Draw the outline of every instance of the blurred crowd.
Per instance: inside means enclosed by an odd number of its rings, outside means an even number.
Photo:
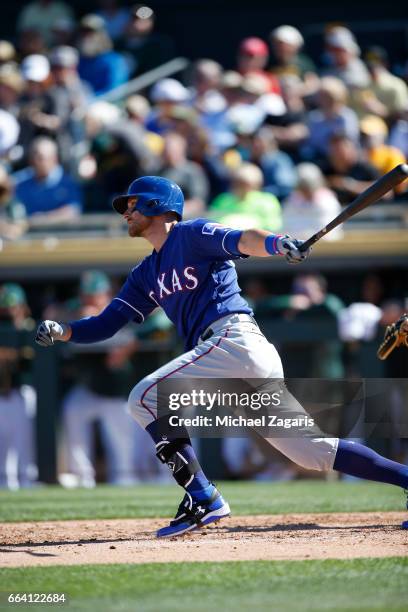
[[[279,292],[263,278],[248,278],[243,287],[244,294],[253,307],[256,318],[268,337],[280,348],[286,378],[297,386],[292,390],[301,402],[313,392],[317,394],[331,426],[337,434],[364,439],[365,429],[355,425],[352,408],[347,407],[346,392],[330,386],[330,381],[357,380],[362,377],[382,377],[396,379],[381,408],[390,419],[392,430],[388,438],[369,439],[379,450],[403,462],[408,462],[408,447],[400,437],[398,423],[404,422],[408,397],[406,348],[396,350],[383,365],[374,356],[386,325],[393,323],[407,309],[408,303],[394,297],[383,277],[370,273],[362,280],[360,297],[348,304],[349,290],[341,297],[329,291],[327,279],[319,274],[302,273],[294,277],[286,292]],[[117,485],[128,485],[143,481],[165,482],[169,477],[168,470],[157,461],[151,440],[127,413],[127,396],[135,383],[180,351],[172,325],[162,311],[158,309],[141,325],[126,327],[110,339],[90,345],[69,344],[57,347],[59,397],[53,399],[53,411],[57,424],[57,469],[59,482],[68,487],[93,487],[98,480]],[[34,372],[33,338],[35,325],[23,286],[13,283],[5,283],[0,286],[0,371],[0,487],[16,488],[33,485],[37,478],[35,441],[36,437],[36,398]],[[223,438],[221,445],[221,473],[230,478],[284,479],[303,477],[304,473],[250,432],[246,438]],[[67,321],[99,313],[109,303],[119,286],[119,279],[111,279],[101,270],[89,270],[81,275],[79,285],[63,296],[44,294],[45,304],[39,317]],[[1,341],[9,331],[19,332],[22,340],[5,343]],[[304,337],[305,323],[310,333]],[[326,387],[321,391],[322,380]]]
[[[111,101],[116,88],[177,56],[177,44],[156,28],[156,13],[146,5],[124,6],[116,0],[98,0],[93,13],[77,18],[68,2],[49,0],[35,0],[20,10],[14,35],[0,44],[0,239],[17,240],[29,227],[74,223],[84,213],[109,213],[111,197],[123,192],[134,177],[156,173],[178,182],[186,195],[186,217],[207,216],[241,228],[255,226],[294,233],[300,238],[319,228],[379,176],[405,160],[408,154],[408,60],[402,56],[392,65],[385,48],[374,46],[361,49],[354,33],[343,25],[328,26],[322,34],[322,55],[311,58],[301,32],[290,24],[273,28],[267,40],[252,35],[238,44],[235,65],[225,67],[209,57],[195,60],[179,79],[166,77],[133,95],[121,95]],[[401,201],[407,200],[407,184],[403,184],[388,196]],[[340,231],[329,235],[334,240],[342,237]]]

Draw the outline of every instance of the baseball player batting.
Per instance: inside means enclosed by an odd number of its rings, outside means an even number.
[[[176,481],[186,492],[173,520],[157,532],[157,537],[174,537],[230,515],[230,505],[205,475],[198,461],[187,432],[183,438],[169,439],[160,435],[157,417],[157,384],[164,379],[217,378],[283,378],[282,364],[275,347],[265,338],[253,317],[253,312],[241,295],[233,260],[250,256],[267,257],[281,255],[291,264],[301,263],[309,255],[309,250],[300,250],[302,241],[256,229],[242,231],[209,222],[207,218],[182,222],[184,198],[178,184],[160,177],[148,176],[132,181],[127,194],[114,199],[113,207],[127,222],[130,237],[144,237],[153,247],[152,253],[132,270],[119,293],[99,315],[67,323],[46,320],[39,325],[36,340],[42,346],[52,346],[56,340],[83,343],[100,341],[112,336],[130,321],[141,323],[158,306],[162,307],[185,341],[185,352],[136,384],[129,396],[130,413],[151,436],[156,446],[157,457],[170,468]],[[269,438],[269,443],[293,461],[307,469],[336,470],[356,477],[392,484],[408,490],[408,467],[385,458],[359,443],[327,437]],[[408,528],[408,520],[402,526]]]

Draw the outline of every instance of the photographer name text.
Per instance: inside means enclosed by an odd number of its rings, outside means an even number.
[[[171,415],[168,420],[170,427],[202,427],[206,428],[219,427],[233,428],[252,427],[273,427],[286,429],[310,427],[314,427],[314,419],[308,416],[303,416],[295,418],[281,418],[274,415],[262,415],[258,417],[247,417],[242,415],[234,416],[230,415],[213,417],[200,415],[189,418],[176,415]]]

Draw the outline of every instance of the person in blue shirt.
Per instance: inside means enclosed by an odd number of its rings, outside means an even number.
[[[127,61],[122,55],[112,49],[112,42],[105,29],[105,24],[103,18],[95,14],[90,14],[83,17],[80,23],[80,31],[78,43],[78,47],[80,52],[80,59],[78,67],[78,72],[81,79],[89,84],[96,96],[106,93],[127,81],[129,77],[129,70]]]
[[[74,179],[69,176],[58,162],[58,154],[56,142],[46,137],[39,137],[33,140],[30,149],[30,166],[14,174],[15,189],[16,197],[24,206],[31,225],[38,224],[38,225],[60,223],[77,218],[81,214],[82,206],[82,197],[80,189]]]
[[[173,520],[157,532],[157,537],[170,537],[182,534],[230,515],[230,505],[205,475],[196,456],[186,428],[181,437],[162,435],[157,411],[159,384],[167,379],[190,383],[191,378],[283,379],[283,370],[280,358],[275,348],[264,336],[253,318],[251,308],[241,295],[233,260],[252,256],[267,257],[282,254],[289,263],[301,263],[310,252],[301,249],[302,241],[256,229],[240,231],[201,218],[182,222],[184,197],[178,185],[163,177],[142,177],[132,182],[127,193],[114,199],[113,207],[126,220],[130,237],[143,237],[153,246],[153,251],[132,270],[120,291],[99,315],[67,323],[45,320],[38,327],[36,341],[43,346],[52,346],[56,340],[84,343],[99,341],[112,336],[129,321],[140,323],[157,307],[161,306],[185,341],[185,352],[136,384],[129,396],[129,411],[154,440],[158,458],[169,466],[177,483],[185,490],[185,495]],[[267,437],[267,441],[292,460],[308,469],[325,470],[335,469],[355,476],[408,488],[408,467],[384,458],[365,446],[348,440],[299,433],[298,437]]]

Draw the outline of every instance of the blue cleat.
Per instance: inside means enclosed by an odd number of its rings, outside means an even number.
[[[185,533],[217,521],[230,515],[230,509],[229,505],[223,498],[216,488],[209,500],[201,501],[194,500],[187,491],[179,507],[175,517],[168,526],[158,530],[156,535],[159,538],[179,536]]]

